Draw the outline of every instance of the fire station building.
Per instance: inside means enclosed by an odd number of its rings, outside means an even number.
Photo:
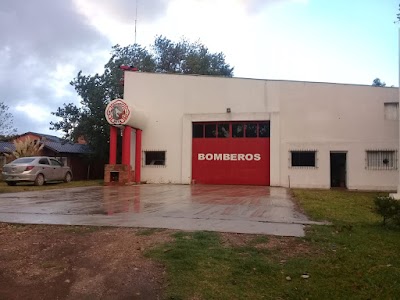
[[[123,127],[123,151],[122,165],[127,165],[132,181],[154,183],[197,184],[234,184],[318,188],[338,187],[367,190],[395,190],[399,181],[398,159],[399,137],[399,96],[397,88],[341,84],[233,78],[202,76],[125,72],[124,99],[111,102],[106,110],[106,116],[111,125]],[[112,126],[110,141],[110,165],[117,164],[114,158],[116,129]],[[110,166],[111,178],[119,170]]]

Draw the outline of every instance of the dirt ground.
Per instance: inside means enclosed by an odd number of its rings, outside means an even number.
[[[167,275],[164,266],[144,256],[144,252],[152,247],[171,241],[174,230],[154,229],[120,228],[38,225],[24,225],[0,223],[0,299],[163,299],[163,293],[167,283],[166,279]],[[296,238],[253,235],[229,233],[221,233],[221,241],[223,246],[230,247],[249,245],[278,251],[283,259],[300,253],[309,253],[313,250],[303,241]]]
[[[68,226],[31,226],[15,225],[0,223],[0,299],[162,299],[162,292],[165,285],[165,271],[163,266],[143,256],[143,251],[155,245],[171,240],[171,230],[152,230],[125,228],[103,228]]]

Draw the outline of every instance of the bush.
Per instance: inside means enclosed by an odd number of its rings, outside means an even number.
[[[388,196],[379,196],[374,199],[375,206],[375,212],[379,214],[383,217],[383,224],[386,225],[388,220],[389,221],[394,221],[392,222],[400,226],[400,201]]]

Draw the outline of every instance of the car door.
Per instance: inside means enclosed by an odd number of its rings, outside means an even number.
[[[38,163],[39,165],[39,172],[43,174],[45,178],[46,182],[48,180],[51,180],[52,173],[52,169],[49,162],[48,158],[44,157],[43,157],[41,158],[40,158]]]
[[[62,165],[58,160],[51,158],[50,159],[50,164],[52,168],[52,176],[51,180],[63,180],[65,173],[64,175],[64,170]]]

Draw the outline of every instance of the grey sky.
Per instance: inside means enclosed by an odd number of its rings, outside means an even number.
[[[132,0],[80,0],[82,1],[96,6],[96,8],[103,11],[107,13],[110,17],[118,19],[122,22],[131,23],[135,20],[136,3],[137,3],[141,21],[147,22],[151,22],[160,17],[164,14],[167,9],[168,4],[168,0],[140,0],[138,1]]]
[[[47,111],[55,111],[62,103],[75,101],[76,97],[73,93],[63,92],[61,97],[56,91],[62,87],[56,80],[54,73],[59,65],[68,64],[76,67],[74,74],[81,68],[91,70],[97,62],[84,58],[101,49],[109,49],[110,45],[108,41],[94,29],[90,27],[83,17],[79,15],[72,2],[68,0],[37,0],[33,1],[13,0],[3,0],[0,5],[0,54],[2,58],[0,62],[0,100],[7,104],[14,116],[14,124],[19,132],[32,131],[38,131],[42,132],[49,127],[49,119],[38,120],[34,118],[32,111],[17,111],[16,107],[30,103],[37,108]],[[70,79],[65,81],[64,86],[68,88]]]
[[[64,103],[78,102],[77,95],[69,83],[80,69],[87,74],[97,71],[107,61],[107,54],[111,49],[112,43],[90,23],[86,16],[80,13],[78,6],[82,3],[91,5],[108,16],[127,23],[135,21],[135,0],[2,0],[0,6],[0,83],[0,100],[9,106],[14,118],[14,124],[20,134],[27,131],[49,132],[49,122],[55,118],[49,113],[55,110]],[[141,22],[150,22],[162,16],[167,8],[168,0],[148,0],[139,2]]]
[[[397,42],[392,33],[395,27],[391,19],[397,10],[398,2],[394,0],[380,2],[369,1],[365,8],[370,14],[360,12],[356,3],[340,0],[331,1],[317,0],[111,0],[0,0],[0,100],[9,106],[19,133],[30,131],[49,133],[49,122],[56,119],[49,113],[66,103],[79,103],[77,95],[69,83],[81,69],[85,75],[100,72],[107,61],[112,44],[118,43],[123,45],[133,42],[133,25],[135,18],[136,1],[138,5],[138,42],[145,46],[152,42],[155,35],[160,34],[172,39],[178,39],[183,36],[192,40],[200,40],[213,51],[224,51],[228,63],[235,67],[235,75],[245,77],[355,83],[368,83],[378,76],[390,85],[396,82],[397,74],[392,62],[397,61]],[[358,30],[356,42],[350,29]],[[374,59],[377,53],[381,54],[379,60]],[[347,7],[345,18],[342,7]]]

